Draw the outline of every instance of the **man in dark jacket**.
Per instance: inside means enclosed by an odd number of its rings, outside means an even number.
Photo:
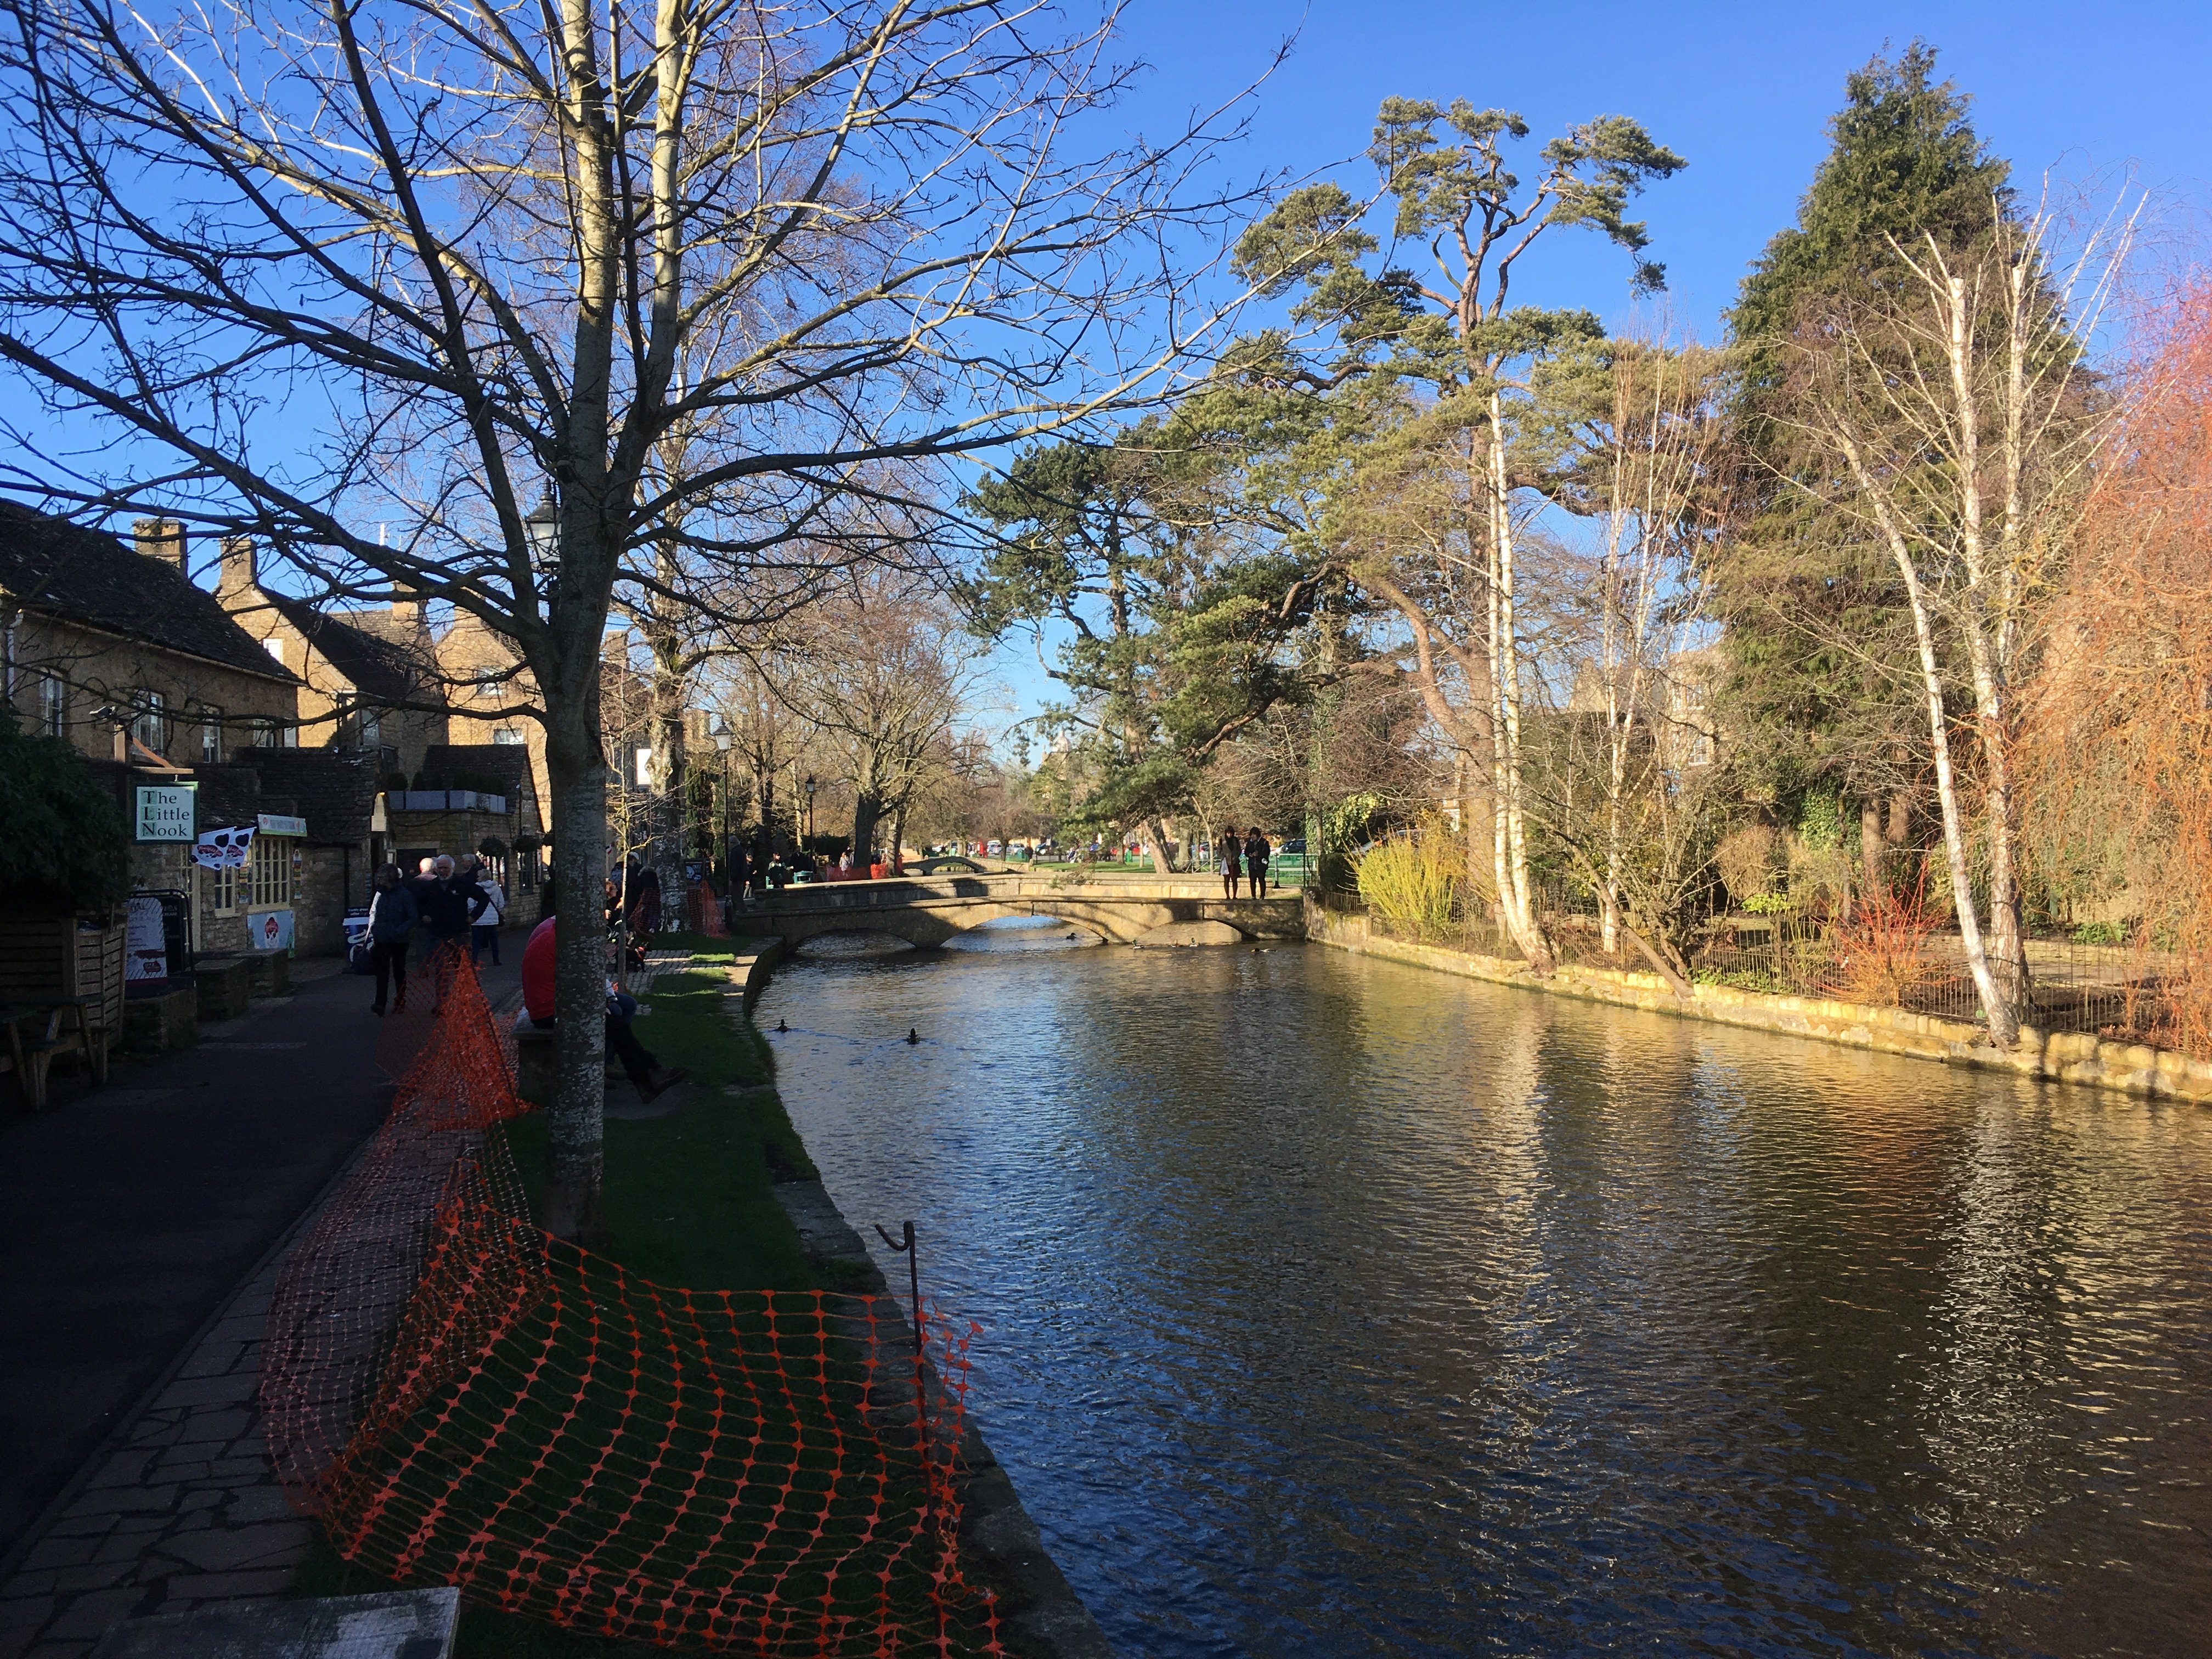
[[[396,1012],[405,1009],[408,942],[419,919],[418,905],[410,887],[400,880],[397,867],[387,864],[376,872],[368,917],[369,952],[375,988],[372,1012],[381,1017],[386,1012],[388,988],[396,979]]]
[[[1272,849],[1267,838],[1259,827],[1254,825],[1249,832],[1243,844],[1244,866],[1249,877],[1251,896],[1264,897],[1267,892],[1267,871]]]
[[[422,857],[415,874],[404,877],[404,885],[413,899],[418,924],[427,919],[432,894],[437,885],[436,857],[433,855]],[[431,947],[428,937],[418,925],[416,935],[420,942],[421,956],[426,958]]]
[[[471,932],[472,902],[479,896],[473,884],[456,876],[454,860],[441,854],[434,861],[432,882],[418,890],[426,959],[433,968],[438,999],[441,1006],[455,963],[459,960]]]

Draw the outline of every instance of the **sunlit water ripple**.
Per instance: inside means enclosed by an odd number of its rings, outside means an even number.
[[[1018,948],[786,966],[763,1001],[788,1105],[834,1195],[855,1223],[917,1219],[927,1287],[981,1324],[975,1408],[1059,1564],[1127,1656],[1572,1653],[2184,1654],[2212,1650],[2212,1115],[1546,998],[1321,951]]]

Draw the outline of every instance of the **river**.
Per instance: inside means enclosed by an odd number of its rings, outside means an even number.
[[[1057,931],[989,935],[991,948],[781,966],[762,1001],[787,1103],[834,1196],[854,1224],[918,1222],[926,1292],[980,1324],[973,1406],[1060,1566],[1125,1656],[1613,1653],[2185,1654],[2212,1641],[2212,1114],[1554,999],[1306,946],[1153,951],[1070,946]]]

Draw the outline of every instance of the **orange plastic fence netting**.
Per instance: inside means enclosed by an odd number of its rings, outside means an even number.
[[[455,1583],[468,1598],[591,1632],[674,1646],[776,1654],[1000,1653],[992,1601],[964,1583],[953,1547],[960,1515],[953,1472],[966,1386],[968,1338],[929,1318],[935,1378],[919,1376],[910,1327],[892,1299],[815,1292],[696,1291],[654,1285],[534,1226],[501,1125],[525,1112],[483,991],[463,957],[410,985],[410,1002],[435,994],[439,1009],[398,1085],[387,1122],[283,1267],[270,1316],[261,1383],[272,1458],[294,1503],[319,1517],[342,1557],[400,1583]],[[927,1381],[923,1435],[914,1429],[918,1383]]]

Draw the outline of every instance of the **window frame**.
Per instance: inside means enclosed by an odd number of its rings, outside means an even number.
[[[211,884],[211,915],[219,918],[235,916],[240,913],[239,896],[240,870],[226,868],[205,871]]]
[[[166,757],[169,737],[169,722],[166,699],[161,691],[150,689],[142,689],[135,695],[131,735],[136,741],[156,755]],[[149,722],[153,736],[152,741],[149,738]]]
[[[296,866],[294,838],[256,835],[249,846],[246,862],[243,872],[246,894],[244,908],[251,910],[289,909],[295,905]]]

